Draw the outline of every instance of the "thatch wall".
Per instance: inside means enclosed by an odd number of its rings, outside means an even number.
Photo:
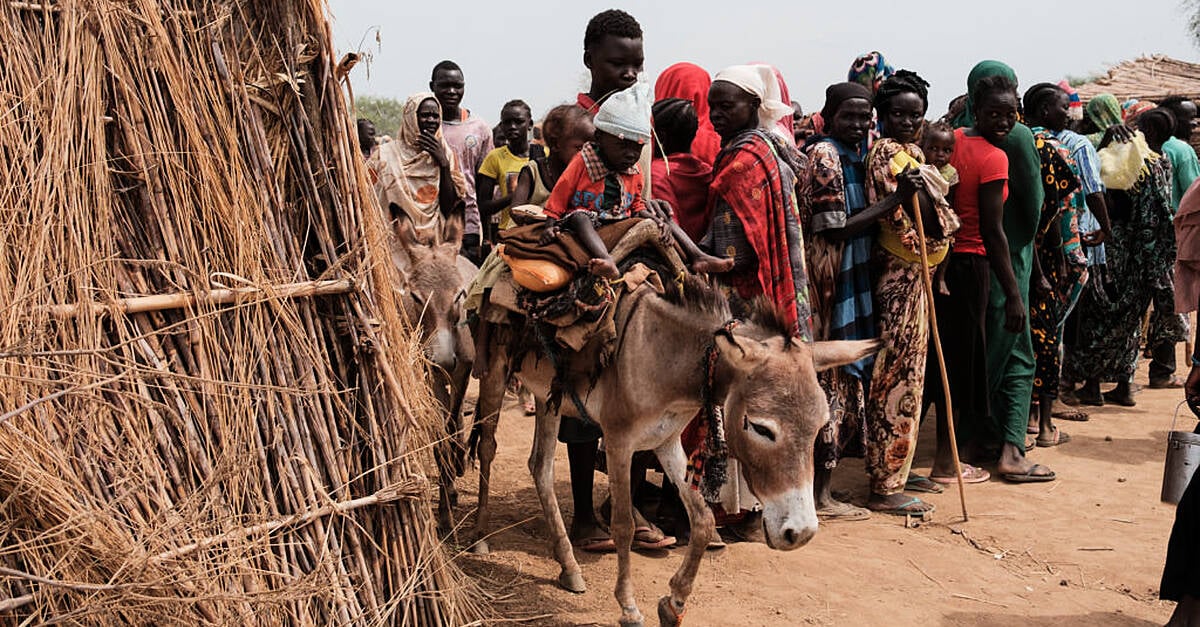
[[[372,206],[320,0],[60,0],[47,4],[0,1],[0,487],[0,622],[57,620],[74,624],[464,624],[476,611],[436,539],[429,514],[430,483],[420,471],[438,420],[422,380],[421,360],[394,298],[383,216]]]

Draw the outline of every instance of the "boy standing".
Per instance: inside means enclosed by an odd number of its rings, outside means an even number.
[[[465,90],[465,80],[461,68],[454,61],[444,60],[435,65],[431,74],[430,89],[434,94],[442,108],[442,129],[444,138],[455,154],[467,186],[464,204],[465,229],[462,245],[462,254],[476,264],[480,264],[481,222],[475,187],[475,176],[487,154],[494,148],[490,124],[460,106]]]

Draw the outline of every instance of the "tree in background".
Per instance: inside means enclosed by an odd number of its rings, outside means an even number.
[[[1194,45],[1200,47],[1200,0],[1183,0],[1183,6],[1187,16],[1188,31],[1193,41]]]
[[[357,117],[370,119],[375,125],[379,135],[387,135],[394,136],[398,130],[402,119],[403,102],[393,98],[365,95],[354,98]]]

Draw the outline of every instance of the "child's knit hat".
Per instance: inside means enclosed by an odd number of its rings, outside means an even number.
[[[644,83],[639,83],[611,95],[601,104],[594,118],[594,125],[597,130],[606,132],[623,139],[632,140],[644,144],[650,141],[651,133],[651,114],[652,98],[649,85]]]

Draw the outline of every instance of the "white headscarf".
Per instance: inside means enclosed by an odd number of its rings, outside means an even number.
[[[600,106],[593,121],[595,128],[623,139],[633,140],[643,144],[649,143],[651,134],[651,109],[652,101],[649,85],[645,83],[637,83],[630,87],[609,96]]]
[[[761,103],[758,112],[758,128],[770,131],[775,128],[780,119],[793,113],[790,104],[782,102],[781,92],[773,68],[768,65],[735,65],[718,72],[714,80],[728,82],[759,98]]]

